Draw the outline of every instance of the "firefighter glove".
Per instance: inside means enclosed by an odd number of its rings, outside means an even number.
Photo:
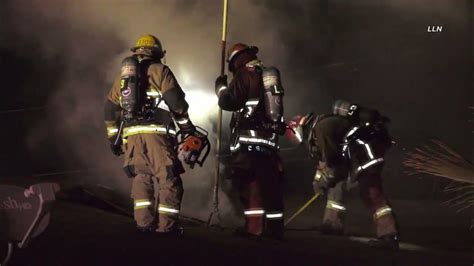
[[[314,177],[313,184],[313,188],[315,192],[316,193],[325,194],[328,189],[334,187],[336,183],[335,180],[332,169],[325,167],[327,168],[318,168]]]
[[[316,194],[320,193],[318,194],[324,195],[326,192],[328,188],[327,189],[327,184],[324,183],[319,181],[313,180],[313,189],[315,193]]]
[[[179,116],[175,116],[174,119],[178,126],[180,130],[180,132],[184,134],[184,135],[188,135],[193,133],[196,131],[196,127],[194,126],[187,113],[185,115]]]
[[[122,148],[120,144],[116,144],[112,143],[110,145],[111,150],[114,155],[119,156],[122,154],[123,154],[123,152]]]
[[[189,123],[183,124],[182,125],[178,124],[180,131],[185,135],[192,135],[196,132],[196,128],[190,121]]]
[[[227,75],[222,75],[218,77],[217,78],[215,82],[215,92],[218,97],[219,97],[222,92],[228,88],[227,81]]]

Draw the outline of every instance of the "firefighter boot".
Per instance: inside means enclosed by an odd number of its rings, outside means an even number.
[[[160,232],[158,231],[156,232],[160,238],[175,238],[183,236],[184,232],[184,228],[180,226],[176,226],[176,227],[169,231],[165,232]]]
[[[156,229],[156,226],[155,225],[143,226],[138,226],[137,224],[137,231],[139,234],[143,234],[154,233]]]
[[[248,232],[247,231],[245,228],[241,227],[239,228],[237,228],[234,232],[234,236],[250,240],[254,241],[258,241],[262,240],[262,236],[253,234]]]
[[[319,230],[324,234],[329,235],[342,235],[344,231],[344,226],[346,206],[344,205],[343,196],[344,190],[345,192],[346,182],[339,182],[335,187],[328,190],[327,202],[323,218],[323,222]]]
[[[370,246],[378,248],[393,250],[399,250],[399,243],[398,236],[396,235],[386,235],[380,237],[376,240],[370,240],[368,243]]]

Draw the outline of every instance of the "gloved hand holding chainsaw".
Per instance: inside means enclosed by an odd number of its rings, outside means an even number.
[[[177,135],[178,139],[178,158],[190,166],[192,170],[197,163],[201,168],[203,164],[209,154],[210,150],[210,143],[208,139],[208,132],[202,128],[193,126],[194,130],[190,131],[183,130],[179,131]]]

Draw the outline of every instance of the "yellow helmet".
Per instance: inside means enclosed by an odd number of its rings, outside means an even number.
[[[157,57],[161,59],[164,55],[165,52],[163,51],[161,43],[158,38],[150,34],[148,34],[140,37],[137,41],[134,47],[131,48],[131,51],[140,55],[143,50],[143,54],[148,55],[147,53],[151,52],[152,55]]]

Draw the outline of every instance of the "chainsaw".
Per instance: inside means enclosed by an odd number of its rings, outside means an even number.
[[[178,132],[176,136],[178,140],[178,158],[190,166],[192,170],[196,164],[202,167],[206,159],[210,152],[211,145],[208,139],[208,132],[200,127],[196,127],[196,131],[192,133],[188,133]]]

